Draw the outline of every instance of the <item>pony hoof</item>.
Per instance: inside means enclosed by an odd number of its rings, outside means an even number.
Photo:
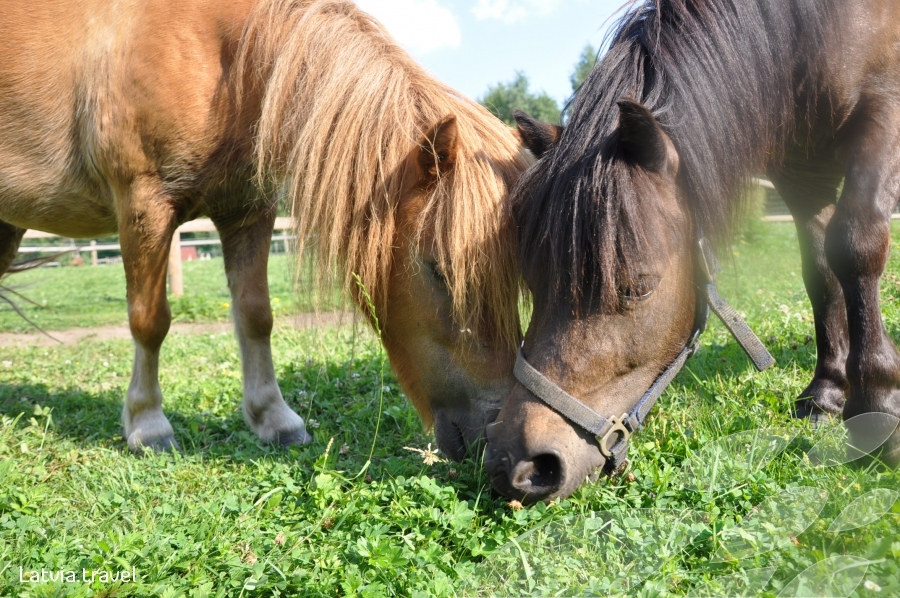
[[[808,419],[814,430],[818,429],[833,423],[833,415],[823,410],[811,400],[805,399],[796,403],[793,415],[795,419]]]
[[[290,432],[278,434],[273,444],[283,447],[304,445],[310,443],[312,439],[311,435],[307,432],[305,428],[301,427],[300,429]]]
[[[830,414],[820,411],[814,411],[808,415],[807,418],[814,430],[818,430],[831,425],[834,421],[834,417]]]
[[[156,454],[161,453],[177,452],[181,453],[182,451],[174,436],[170,435],[165,437],[157,438],[147,442],[142,442],[134,446],[128,445],[132,452],[140,456],[144,456],[150,453]]]

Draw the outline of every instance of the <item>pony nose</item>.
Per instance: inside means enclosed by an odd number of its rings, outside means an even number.
[[[553,449],[542,451],[526,460],[522,460],[513,467],[509,474],[509,484],[516,492],[526,496],[529,502],[542,500],[556,493],[562,486],[565,479],[564,462],[559,452]]]
[[[462,461],[466,456],[468,449],[468,444],[461,428],[459,424],[452,419],[448,414],[438,411],[435,415],[434,431],[438,447],[454,461]]]
[[[526,504],[552,499],[567,483],[567,470],[566,461],[559,449],[551,444],[542,443],[535,447],[528,447],[519,442],[511,442],[499,429],[504,422],[494,422],[486,426],[487,445],[485,455],[485,466],[490,476],[494,489],[505,497],[520,500]]]

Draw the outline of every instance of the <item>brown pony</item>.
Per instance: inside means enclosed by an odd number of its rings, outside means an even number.
[[[900,7],[895,0],[648,0],[632,7],[618,26],[610,47],[572,104],[570,122],[557,141],[539,143],[546,156],[523,177],[514,200],[524,278],[534,293],[534,313],[516,369],[518,384],[488,432],[487,464],[496,488],[509,495],[540,501],[568,495],[599,468],[622,457],[630,434],[639,428],[652,402],[693,348],[695,335],[702,330],[707,300],[714,307],[716,297],[697,292],[708,285],[709,246],[727,247],[747,182],[756,173],[767,171],[794,215],[801,247],[804,280],[814,311],[818,361],[813,379],[797,400],[799,417],[883,413],[886,430],[849,430],[853,445],[876,447],[889,438],[876,454],[889,465],[900,461],[900,431],[894,431],[900,411],[900,356],[883,326],[879,305],[879,280],[890,251],[890,215],[900,195]]]
[[[130,325],[135,343],[135,360],[123,417],[129,449],[176,447],[173,428],[163,414],[157,373],[159,350],[170,324],[165,278],[168,248],[174,229],[185,221],[207,214],[219,229],[243,364],[244,412],[247,422],[263,441],[290,445],[309,441],[303,420],[284,403],[273,369],[270,345],[272,322],[265,269],[277,203],[283,195],[295,215],[302,250],[315,249],[324,285],[338,278],[369,316],[378,319],[387,351],[402,385],[427,423],[435,422],[440,447],[457,457],[481,434],[487,412],[497,407],[510,388],[513,347],[518,336],[517,279],[500,212],[508,189],[532,161],[515,133],[472,102],[433,79],[403,52],[376,21],[345,0],[148,1],[123,3],[40,0],[24,2],[1,1],[0,44],[0,272],[10,266],[25,228],[36,228],[69,237],[88,237],[119,232],[126,275]]]

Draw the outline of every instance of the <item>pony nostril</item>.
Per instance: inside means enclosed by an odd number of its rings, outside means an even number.
[[[468,445],[463,432],[459,424],[449,418],[442,416],[437,416],[435,420],[435,435],[440,449],[454,461],[462,461],[465,457],[468,449]]]
[[[555,453],[544,453],[536,456],[528,461],[520,462],[514,469],[510,477],[511,484],[516,489],[527,494],[550,495],[562,486],[563,478],[563,466],[559,455]]]

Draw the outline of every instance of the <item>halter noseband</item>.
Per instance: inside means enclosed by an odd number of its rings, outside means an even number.
[[[524,356],[524,344],[520,347],[514,369],[515,378],[527,389],[551,408],[594,436],[606,460],[606,472],[616,471],[626,459],[629,437],[641,428],[652,407],[686,362],[697,351],[700,334],[705,330],[710,309],[719,317],[748,355],[758,370],[762,371],[774,364],[775,360],[739,314],[719,295],[715,282],[718,264],[702,234],[698,238],[696,250],[696,304],[693,331],[684,348],[676,358],[656,379],[651,386],[631,410],[619,417],[606,418],[581,401],[566,392],[529,364]]]

